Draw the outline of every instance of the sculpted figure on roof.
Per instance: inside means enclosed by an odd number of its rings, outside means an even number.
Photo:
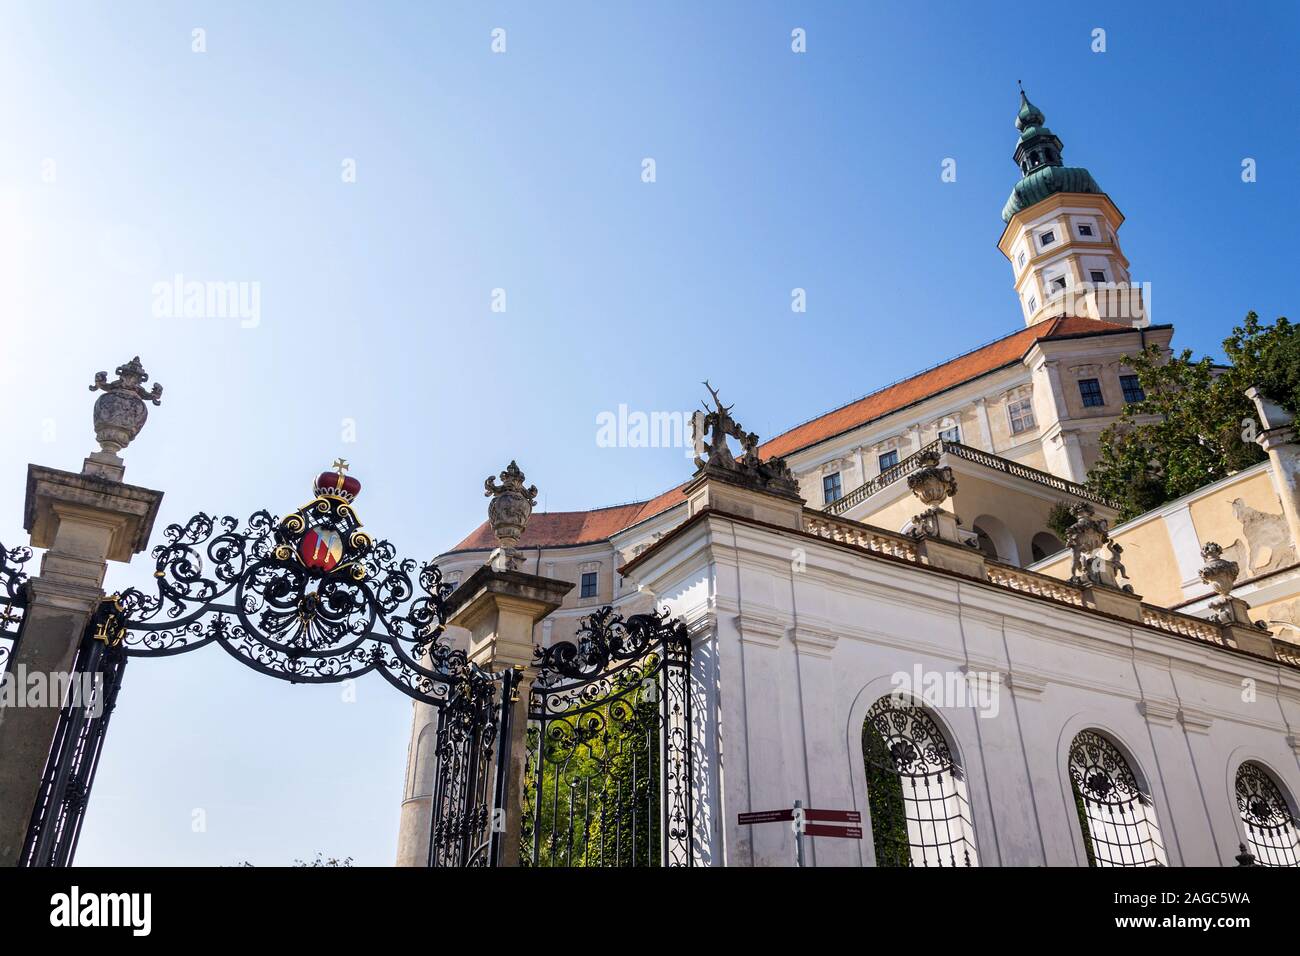
[[[723,404],[717,391],[706,380],[704,384],[711,394],[715,406],[703,402],[704,414],[697,412],[694,418],[696,449],[707,453],[707,458],[697,454],[694,460],[698,474],[707,469],[735,481],[778,494],[798,495],[798,483],[783,458],[776,457],[764,462],[758,454],[759,436],[755,433],[746,431],[730,414],[732,407]],[[735,438],[741,445],[742,453],[739,459],[734,456],[728,444],[727,438]]]

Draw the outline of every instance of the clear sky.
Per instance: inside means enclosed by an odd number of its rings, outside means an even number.
[[[159,527],[200,510],[245,516],[262,506],[281,514],[307,500],[312,475],[342,454],[365,486],[357,507],[369,530],[418,560],[451,546],[485,517],[482,479],[516,457],[553,511],[650,497],[689,476],[681,450],[597,447],[596,415],[622,405],[649,412],[695,408],[707,375],[744,425],[764,438],[903,376],[1023,326],[1007,263],[995,247],[1012,184],[1018,78],[1065,144],[1066,163],[1086,166],[1128,218],[1120,234],[1136,280],[1151,282],[1154,321],[1177,324],[1175,344],[1210,352],[1249,308],[1268,319],[1297,310],[1296,224],[1300,208],[1300,5],[1171,4],[773,3],[62,3],[0,4],[0,448],[0,542],[20,542],[26,462],[75,469],[92,449],[90,378],[138,354],[166,394],[127,453],[127,481],[166,491]],[[287,862],[319,852],[385,865],[394,858],[410,705],[375,675],[361,682],[353,704],[336,687],[298,688],[258,675],[212,647],[176,659],[131,662],[101,765],[77,861],[86,864]],[[154,284],[180,275],[187,280],[258,283],[259,320],[155,316]],[[110,570],[110,590],[148,579],[147,555]],[[793,288],[807,289],[807,313],[791,313]],[[806,29],[807,53],[791,52],[792,29]],[[1244,158],[1257,161],[1257,183],[1242,183]],[[940,181],[943,160],[956,159],[957,182]],[[1106,52],[1092,52],[1094,27],[1106,30]],[[493,29],[505,29],[506,52],[492,52]],[[493,289],[505,289],[506,312],[492,312]],[[205,30],[206,53],[193,52],[193,29]]]

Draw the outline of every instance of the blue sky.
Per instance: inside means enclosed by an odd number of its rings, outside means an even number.
[[[203,509],[242,517],[263,506],[281,514],[306,500],[313,474],[343,454],[365,486],[357,506],[369,530],[420,560],[452,545],[485,517],[482,479],[516,457],[553,511],[646,498],[688,477],[680,450],[598,448],[595,417],[602,411],[692,409],[708,376],[746,426],[765,438],[886,383],[1022,326],[1007,264],[997,249],[1001,208],[1012,186],[1018,78],[1064,142],[1067,163],[1086,166],[1129,219],[1120,234],[1136,280],[1151,282],[1154,320],[1177,325],[1176,344],[1210,352],[1249,308],[1269,319],[1296,310],[1295,224],[1300,205],[1300,15],[1295,4],[1064,4],[1022,12],[1004,4],[668,3],[2,4],[0,15],[0,378],[8,400],[0,424],[0,542],[20,542],[26,461],[76,470],[92,449],[90,378],[138,353],[166,394],[127,453],[127,481],[165,490],[160,527]],[[175,660],[132,662],[105,752],[78,856],[81,864],[287,862],[319,851],[381,865],[393,860],[410,706],[375,676],[346,704],[337,687],[299,688],[258,676],[211,647]],[[154,316],[153,285],[179,274],[189,280],[258,282],[261,321]],[[110,569],[110,590],[147,578],[146,560]],[[794,287],[807,289],[807,313],[790,312]],[[807,53],[789,49],[795,27],[807,30]],[[1258,182],[1240,180],[1245,157],[1257,160]],[[943,159],[957,160],[957,182],[940,181]],[[491,52],[492,29],[506,30],[506,53]],[[1106,53],[1091,52],[1095,27],[1106,29]],[[506,312],[491,311],[492,289],[506,290]],[[206,53],[191,51],[194,28],[206,30]],[[641,181],[645,157],[656,160],[656,182]],[[194,810],[206,812],[207,832],[192,832]]]

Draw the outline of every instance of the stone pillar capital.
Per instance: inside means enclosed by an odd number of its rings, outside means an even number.
[[[470,658],[481,666],[491,669],[514,667],[524,670],[530,668],[533,658],[533,629],[536,624],[559,607],[575,584],[519,571],[503,570],[484,565],[461,584],[446,600],[447,624],[467,629],[471,633]]]

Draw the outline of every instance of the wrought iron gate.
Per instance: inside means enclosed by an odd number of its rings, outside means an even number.
[[[24,858],[28,866],[67,865],[72,860],[108,722],[128,658],[171,656],[215,643],[246,666],[291,683],[334,683],[377,672],[405,695],[438,709],[446,764],[438,768],[443,797],[433,821],[442,838],[429,860],[436,865],[494,865],[500,848],[499,830],[490,826],[504,794],[498,750],[515,680],[513,672],[493,673],[480,669],[444,640],[445,601],[452,589],[436,566],[398,558],[392,544],[367,535],[352,505],[361,487],[340,462],[316,479],[313,500],[280,520],[264,510],[254,513],[243,527],[232,517],[213,518],[203,513],[164,529],[165,542],[154,548],[153,590],[129,589],[113,596],[100,607],[78,650],[71,685],[84,691],[66,696],[28,833]],[[0,635],[14,634],[23,598],[21,564],[31,553],[19,548],[0,553]]]
[[[605,606],[583,621],[575,642],[561,642],[537,651],[538,676],[529,698],[521,860],[530,866],[692,866],[690,640],[683,622],[670,620],[665,612],[624,617]]]

